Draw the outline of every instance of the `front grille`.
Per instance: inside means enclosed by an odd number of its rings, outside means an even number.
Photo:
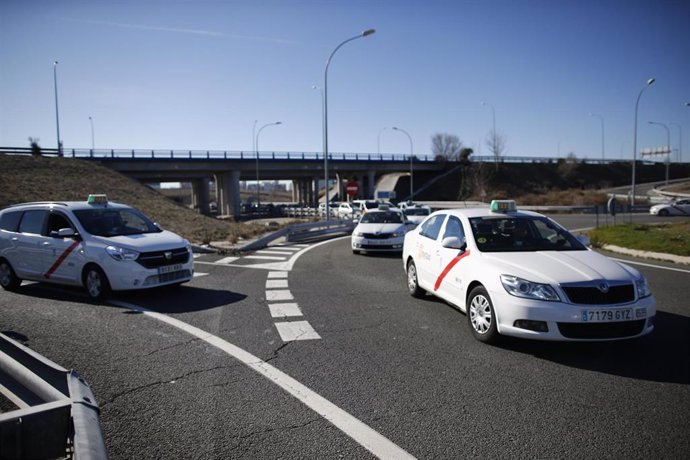
[[[364,233],[363,232],[362,237],[368,239],[387,239],[392,237],[392,234],[388,233],[375,234],[373,233]]]
[[[635,292],[632,284],[626,284],[628,285],[611,286],[606,294],[594,286],[584,287],[562,287],[564,291],[572,303],[576,304],[591,305],[596,305],[617,304],[633,302],[635,299]]]
[[[641,320],[620,322],[594,323],[557,323],[560,332],[564,337],[574,339],[611,339],[629,337],[635,336],[642,333],[646,320]]]
[[[179,248],[166,251],[146,252],[140,254],[136,261],[141,265],[149,269],[153,269],[168,265],[177,264],[183,264],[188,262],[189,258],[189,251],[185,248]],[[170,258],[166,258],[166,253],[170,253]]]
[[[384,250],[397,249],[401,249],[402,247],[403,246],[394,247],[394,245],[360,245],[362,246],[358,249],[367,250]]]
[[[149,286],[176,281],[189,279],[192,275],[190,270],[182,270],[168,273],[149,276],[144,282],[144,286]]]

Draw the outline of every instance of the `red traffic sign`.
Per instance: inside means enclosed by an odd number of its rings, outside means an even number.
[[[346,191],[349,196],[353,196],[357,195],[359,191],[359,187],[357,183],[353,181],[349,181],[346,185]]]

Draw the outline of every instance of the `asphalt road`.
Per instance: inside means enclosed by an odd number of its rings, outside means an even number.
[[[417,458],[580,458],[584,457],[679,458],[690,454],[690,305],[687,301],[688,267],[670,270],[652,262],[631,260],[649,280],[657,302],[657,329],[653,335],[636,341],[588,344],[557,344],[506,339],[498,346],[487,346],[472,339],[463,314],[433,297],[417,300],[406,294],[404,272],[399,257],[353,256],[346,238],[308,248],[301,246],[273,250],[284,253],[235,260],[209,255],[197,259],[198,278],[179,288],[124,294],[108,305],[92,305],[81,291],[27,283],[16,293],[0,291],[0,329],[66,368],[76,368],[92,386],[102,410],[101,421],[110,458],[370,458],[373,454],[344,431],[361,421],[371,432],[369,449],[385,449],[384,439]],[[296,395],[314,401],[301,384],[341,410],[327,420],[278,385],[286,381]],[[249,365],[237,358],[238,351],[161,321],[149,311],[174,318],[250,353]],[[279,324],[305,322],[319,338],[284,342]],[[569,228],[586,228],[591,216],[556,217]],[[268,304],[283,303],[284,313],[297,307],[300,317],[273,317]],[[296,251],[304,251],[291,267],[286,262]],[[269,278],[271,272],[287,272],[286,278]]]

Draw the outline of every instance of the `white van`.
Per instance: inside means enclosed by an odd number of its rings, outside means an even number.
[[[160,228],[139,211],[126,205],[107,201],[106,195],[90,195],[86,202],[49,202],[27,203],[11,206],[0,211],[0,285],[7,290],[18,289],[22,279],[85,287],[90,298],[94,300],[104,299],[112,290],[130,290],[185,283],[192,279],[194,271],[191,243],[180,236]]]

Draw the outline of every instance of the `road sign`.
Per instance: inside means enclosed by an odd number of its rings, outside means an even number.
[[[346,186],[346,193],[350,196],[355,196],[358,194],[359,190],[359,186],[356,182],[352,181],[349,181]]]

